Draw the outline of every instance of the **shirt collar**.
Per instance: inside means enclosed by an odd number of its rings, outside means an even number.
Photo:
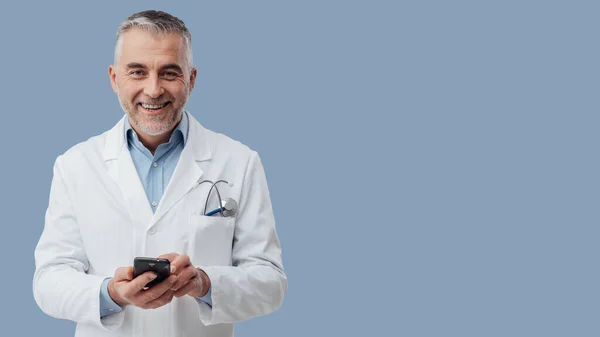
[[[180,122],[175,129],[174,129],[169,141],[173,141],[175,134],[182,134],[184,147],[186,143],[189,130],[189,121],[187,111],[182,111],[182,117]],[[126,144],[130,139],[140,142],[138,137],[137,134],[130,124],[128,115],[126,115],[124,121],[124,136]]]

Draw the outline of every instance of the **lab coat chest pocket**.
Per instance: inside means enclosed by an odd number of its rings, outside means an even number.
[[[200,213],[194,213],[190,214],[188,241],[188,254],[194,264],[199,266],[222,265],[231,265],[231,260],[235,221],[235,217],[205,216]]]

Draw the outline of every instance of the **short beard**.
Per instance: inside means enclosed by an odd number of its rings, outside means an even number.
[[[117,94],[119,102],[121,107],[128,117],[130,124],[145,134],[151,136],[156,136],[161,135],[171,130],[177,123],[179,121],[182,114],[183,108],[176,112],[176,113],[169,117],[169,119],[160,123],[158,128],[152,128],[148,125],[145,125],[139,121],[136,117],[134,113],[136,106],[132,106],[127,103],[123,102],[120,95],[119,89],[117,86]],[[163,116],[153,116],[149,118],[154,121],[160,121]],[[182,107],[186,102],[184,101]]]
[[[171,130],[176,124],[179,120],[180,115],[181,117],[182,110],[170,116],[168,120],[163,122],[159,124],[159,128],[151,128],[147,125],[140,123],[138,119],[134,117],[130,114],[128,114],[130,123],[137,128],[136,129],[141,131],[145,134],[152,136],[158,136],[163,134]],[[151,119],[158,121],[160,121],[160,116],[155,116]]]

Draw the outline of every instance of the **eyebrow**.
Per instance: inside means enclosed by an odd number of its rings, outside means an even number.
[[[183,73],[183,72],[182,68],[178,65],[173,63],[174,64],[168,64],[161,67],[161,70],[174,70]],[[126,69],[128,70],[133,69],[145,69],[146,67],[145,65],[140,63],[134,62],[133,62],[126,65]]]
[[[126,69],[133,69],[146,68],[145,65],[141,64],[142,63],[137,63],[133,62],[126,65]]]
[[[162,70],[166,70],[170,69],[171,70],[175,70],[181,73],[183,73],[183,71],[181,67],[179,65],[175,64],[167,64],[160,69]]]

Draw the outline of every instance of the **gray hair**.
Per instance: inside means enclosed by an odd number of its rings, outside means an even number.
[[[117,36],[114,57],[115,67],[122,51],[122,38],[124,33],[133,28],[140,28],[145,30],[154,35],[161,35],[167,33],[178,33],[183,37],[186,49],[186,65],[189,72],[192,68],[193,62],[191,35],[182,20],[172,15],[162,11],[150,10],[140,12],[136,13],[127,18],[124,22],[121,23],[117,31]]]

